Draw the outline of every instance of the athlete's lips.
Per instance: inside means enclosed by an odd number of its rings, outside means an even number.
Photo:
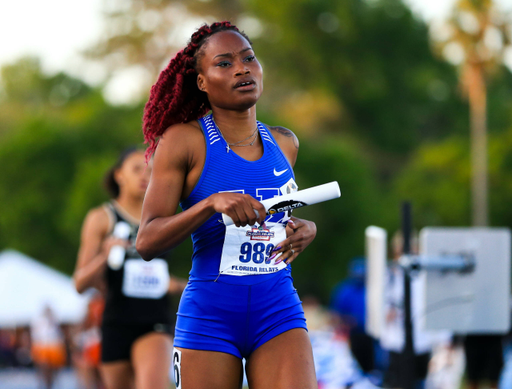
[[[247,88],[248,89],[254,87],[256,84],[254,79],[252,78],[245,78],[240,80],[234,85],[233,89],[243,88]]]

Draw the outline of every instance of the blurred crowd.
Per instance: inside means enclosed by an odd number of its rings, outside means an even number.
[[[90,300],[86,316],[80,324],[62,324],[57,321],[51,306],[46,305],[39,316],[34,318],[30,326],[13,328],[0,328],[0,368],[36,368],[42,387],[46,389],[52,388],[57,374],[62,367],[73,367],[81,389],[99,389],[103,388],[98,368],[100,363],[101,345],[101,334],[100,329],[104,305],[104,301],[100,294],[96,294]]]
[[[0,367],[30,367],[33,365],[30,353],[30,334],[29,330],[26,326],[25,328],[5,329],[0,328]]]
[[[404,362],[405,354],[403,274],[395,260],[388,266],[386,288],[384,299],[384,322],[380,339],[376,339],[367,334],[365,323],[367,319],[366,312],[366,288],[365,284],[366,264],[365,258],[359,257],[352,260],[349,266],[348,277],[337,285],[332,292],[329,307],[321,306],[316,298],[309,296],[302,299],[314,348],[315,364],[321,363],[323,359],[315,338],[319,332],[328,332],[332,334],[325,347],[336,348],[336,343],[344,343],[348,345],[346,359],[352,359],[356,364],[359,375],[346,376],[350,366],[347,361],[331,368],[336,371],[337,377],[325,374],[325,383],[322,368],[317,365],[317,374],[320,388],[336,388],[353,386],[354,377],[361,381],[361,375],[373,385],[386,388],[403,388],[406,384],[404,380],[404,366],[410,366]],[[413,312],[414,336],[414,369],[416,380],[415,389],[457,389],[464,387],[475,389],[483,384],[489,388],[510,388],[512,384],[511,377],[512,360],[510,351],[512,344],[511,334],[483,334],[462,336],[446,331],[426,331],[418,313],[425,309],[418,292],[425,279],[416,275],[412,280],[412,296],[411,307]],[[345,375],[343,385],[338,381]],[[398,250],[394,256],[396,260],[399,256]],[[402,244],[395,241],[395,247]],[[339,384],[332,385],[337,379]]]
[[[399,269],[393,262],[388,269],[385,303],[385,322],[381,338],[375,339],[368,335],[366,329],[366,261],[364,257],[357,257],[350,262],[347,277],[333,289],[328,307],[324,305],[314,295],[306,295],[302,298],[315,358],[315,366],[320,389],[337,389],[349,387],[366,388],[384,387],[389,388],[403,387],[401,366],[404,343],[403,320],[403,291],[400,287],[403,282]],[[85,319],[78,325],[61,324],[57,322],[50,306],[46,306],[29,327],[7,328],[0,329],[0,367],[35,368],[44,387],[50,389],[60,368],[73,367],[80,389],[103,389],[99,370],[101,347],[101,322],[105,302],[99,293],[91,297]],[[511,388],[512,371],[502,356],[512,354],[512,338],[509,333],[502,336],[475,336],[463,337],[444,332],[435,334],[422,330],[419,321],[415,333],[415,370],[418,389],[456,389],[465,386],[469,389],[477,388],[484,381],[490,388]],[[422,309],[421,304],[414,296],[414,290],[421,279],[413,279],[413,310]]]

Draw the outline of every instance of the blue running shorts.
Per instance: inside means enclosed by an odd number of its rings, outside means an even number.
[[[175,331],[174,346],[189,349],[215,351],[228,353],[240,358],[248,358],[255,349],[280,334],[294,328],[303,328],[307,330],[305,317],[301,302],[293,284],[290,269],[284,269],[272,275],[258,276],[263,281],[249,285],[241,285],[236,276],[224,276],[215,281],[190,281],[184,291],[179,306]]]

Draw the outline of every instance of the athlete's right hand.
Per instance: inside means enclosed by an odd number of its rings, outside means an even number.
[[[121,246],[125,248],[127,248],[129,244],[130,243],[126,240],[122,240],[124,239],[117,238],[111,235],[106,238],[103,242],[102,247],[102,251],[105,255],[105,261],[106,261],[111,250],[113,246]]]
[[[213,208],[216,212],[225,214],[231,218],[237,227],[249,225],[255,225],[256,223],[263,224],[266,216],[266,210],[262,204],[251,196],[247,194],[226,192],[222,193],[217,193],[210,196],[210,200]],[[258,213],[256,215],[255,209]]]

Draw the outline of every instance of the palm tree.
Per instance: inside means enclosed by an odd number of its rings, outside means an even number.
[[[447,25],[448,36],[443,39],[438,46],[446,57],[458,63],[460,84],[465,95],[468,99],[470,110],[471,162],[472,181],[471,185],[472,199],[472,221],[475,226],[488,226],[487,137],[487,78],[495,72],[503,62],[504,49],[510,42],[510,38],[506,32],[507,25],[504,15],[499,13],[492,0],[458,0],[454,8],[453,14]]]

